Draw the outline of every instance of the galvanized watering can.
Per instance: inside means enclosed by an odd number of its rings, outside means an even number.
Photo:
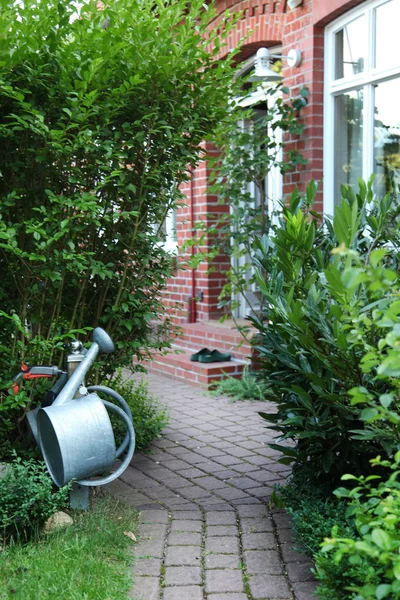
[[[79,362],[51,405],[37,409],[28,413],[28,420],[41,450],[50,475],[57,486],[61,487],[72,480],[83,486],[96,486],[109,483],[121,475],[128,466],[133,456],[135,445],[135,437],[130,409],[124,399],[112,389],[102,386],[83,387],[83,379],[96,357],[99,351],[107,353],[114,351],[114,344],[106,332],[100,328],[95,328],[93,335],[94,342],[86,354],[81,355]],[[126,425],[126,435],[120,447],[116,448],[112,426],[106,407],[120,417]],[[115,464],[116,459],[125,452],[126,456],[115,472],[99,479],[87,479],[109,471]],[[111,402],[101,399],[96,392],[103,392],[121,405],[122,409]]]

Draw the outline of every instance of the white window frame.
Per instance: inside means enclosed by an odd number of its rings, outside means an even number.
[[[400,76],[400,65],[384,70],[374,68],[375,50],[375,31],[374,12],[377,7],[385,4],[390,0],[370,0],[350,11],[325,28],[325,59],[324,108],[324,214],[333,216],[335,203],[334,192],[335,183],[334,178],[335,170],[333,164],[335,153],[335,122],[334,105],[335,97],[345,92],[362,88],[364,92],[364,108],[363,147],[370,150],[363,153],[363,160],[362,177],[367,180],[374,171],[374,92],[373,85]],[[352,21],[365,14],[367,25],[367,36],[365,63],[363,72],[339,79],[335,79],[335,34]],[[393,52],[397,52],[396,41],[393,39]]]

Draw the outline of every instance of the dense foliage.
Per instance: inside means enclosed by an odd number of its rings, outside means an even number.
[[[332,528],[331,537],[326,539],[319,554],[316,558],[317,576],[320,581],[319,590],[321,600],[332,598],[340,600],[371,600],[387,598],[395,599],[400,598],[400,484],[398,480],[400,459],[400,451],[395,455],[393,465],[388,461],[382,461],[379,457],[371,462],[376,466],[392,469],[390,477],[383,482],[378,475],[362,476],[344,475],[341,480],[354,482],[356,486],[349,490],[343,486],[334,492],[340,498],[350,499],[346,514],[354,520],[355,532],[351,537],[341,535],[336,525]]]
[[[0,480],[0,544],[4,545],[10,538],[24,540],[39,533],[41,527],[52,514],[66,506],[68,499],[69,485],[55,491],[53,483],[48,474],[44,463],[37,463],[33,460],[25,461],[16,458],[7,468],[5,475]]]
[[[369,420],[375,413],[350,401],[349,389],[366,386],[375,399],[386,393],[386,383],[363,365],[362,357],[378,343],[377,308],[389,305],[399,292],[398,255],[400,247],[399,222],[399,208],[396,197],[389,195],[382,199],[374,199],[371,180],[367,185],[361,180],[359,192],[355,195],[350,188],[342,188],[342,199],[336,210],[334,218],[320,222],[320,217],[311,208],[317,186],[311,182],[305,198],[294,192],[288,206],[284,206],[280,224],[271,235],[260,238],[255,259],[258,267],[257,282],[266,302],[262,316],[251,318],[258,331],[257,348],[263,360],[261,375],[269,387],[268,397],[277,403],[278,410],[275,415],[262,414],[282,438],[295,440],[295,446],[277,445],[285,453],[287,461],[307,466],[319,482],[334,486],[344,473],[351,471],[359,475],[367,473],[370,469],[369,460],[379,453],[393,454],[399,447],[398,434],[383,421],[375,421],[372,433]],[[371,275],[368,269],[375,269],[383,255],[385,263],[379,279],[370,284]]]
[[[4,388],[23,360],[42,365],[59,359],[66,336],[80,335],[84,340],[88,329],[101,324],[117,343],[117,350],[101,366],[99,377],[131,362],[132,354],[138,355],[164,343],[163,331],[153,332],[152,320],[163,316],[160,291],[173,271],[173,261],[162,245],[165,214],[180,200],[179,186],[199,159],[201,141],[215,128],[228,108],[232,76],[230,56],[223,63],[216,58],[231,25],[224,21],[216,33],[208,32],[208,25],[215,15],[213,8],[199,0],[166,2],[120,0],[99,11],[97,0],[84,1],[79,10],[73,0],[2,2],[0,21],[0,209],[0,352],[0,382]],[[20,421],[31,399],[24,393],[13,399],[2,394],[0,408],[0,430],[9,430],[8,413],[15,409]]]

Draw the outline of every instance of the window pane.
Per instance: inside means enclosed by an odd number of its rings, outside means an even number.
[[[400,77],[380,84],[375,87],[375,117],[374,126],[375,152],[374,161],[375,165],[374,170],[376,176],[375,183],[375,189],[377,194],[381,196],[395,188],[398,192],[398,187],[400,183],[400,115],[395,100],[400,94]]]
[[[388,69],[400,65],[400,54],[398,50],[398,41],[400,17],[400,0],[392,0],[377,8],[375,12],[376,47],[375,56],[375,67],[378,69]]]
[[[356,74],[364,71],[364,65],[366,32],[366,20],[363,15],[348,24],[343,29],[336,33],[335,38],[335,79],[339,79],[345,77],[350,77]]]
[[[340,185],[344,184],[353,185],[357,184],[357,179],[362,176],[363,154],[363,94],[362,90],[353,90],[335,98],[335,161],[334,165],[335,173],[335,202],[340,202]]]

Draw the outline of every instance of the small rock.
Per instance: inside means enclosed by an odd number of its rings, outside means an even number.
[[[49,533],[57,529],[68,527],[73,524],[73,520],[66,512],[58,511],[51,516],[45,523],[43,527],[44,533]]]

